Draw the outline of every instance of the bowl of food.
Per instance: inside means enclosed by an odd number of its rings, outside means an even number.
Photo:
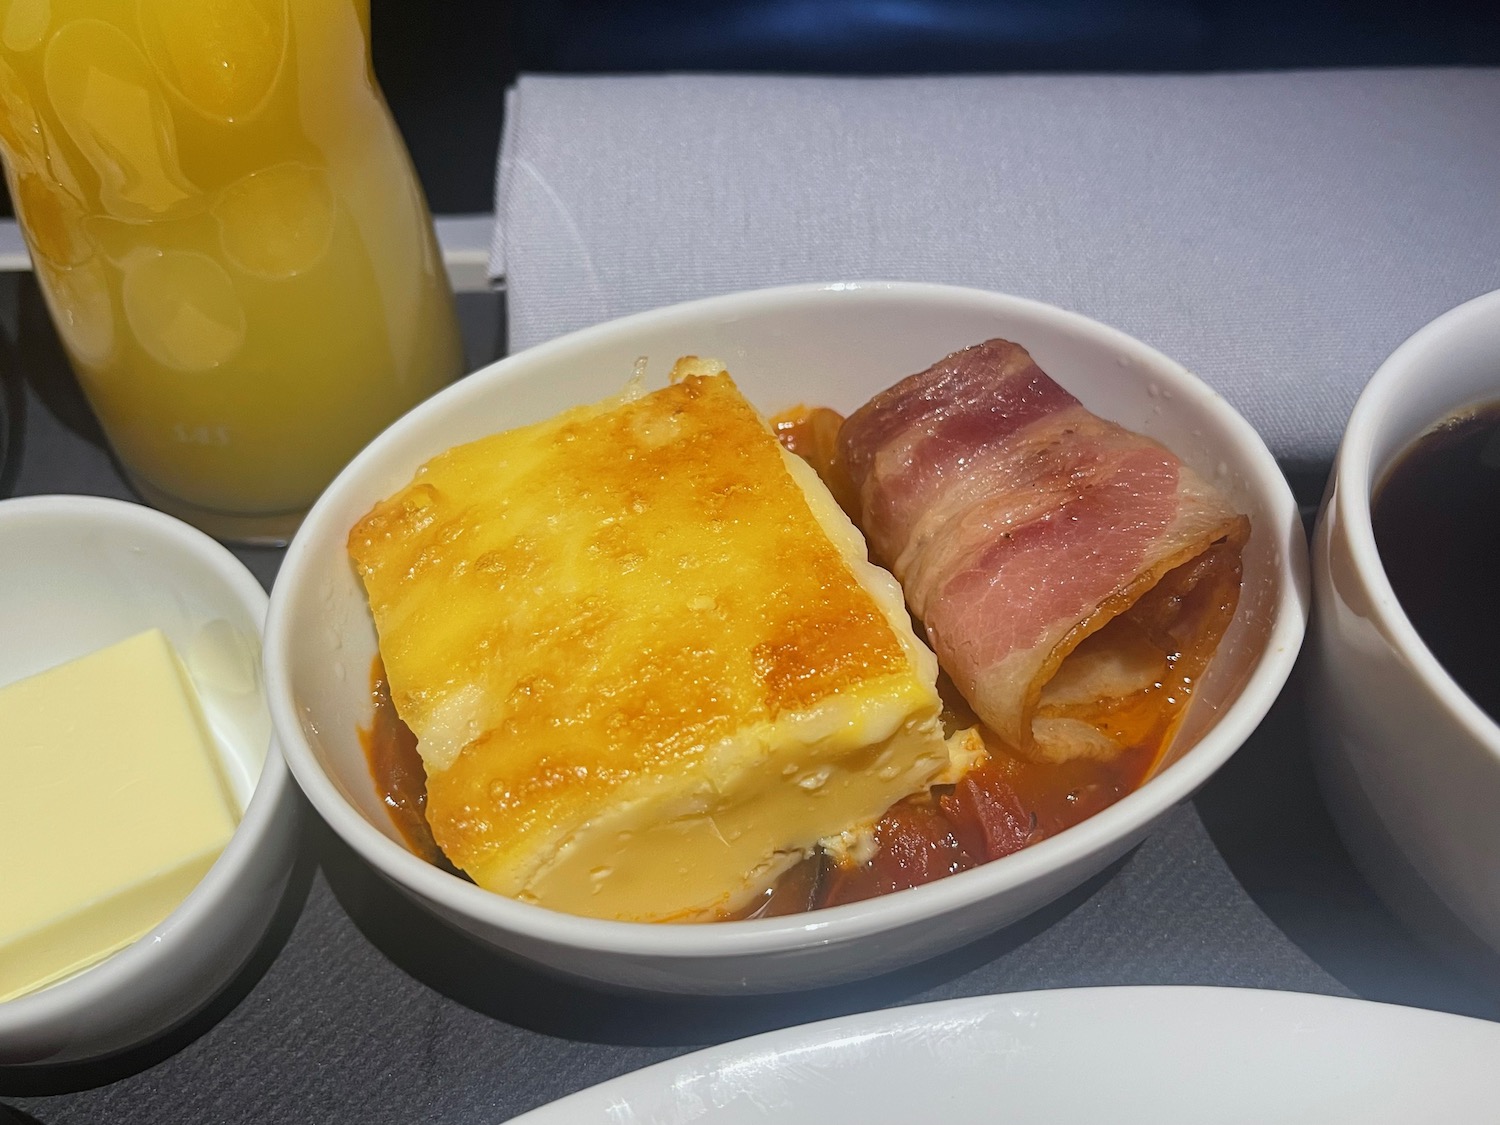
[[[1500,544],[1500,292],[1493,291],[1444,314],[1405,341],[1376,371],[1351,412],[1314,536],[1313,756],[1327,805],[1355,864],[1384,901],[1417,933],[1445,951],[1491,968],[1500,944],[1500,758],[1500,677],[1491,646],[1500,617],[1496,551]]]
[[[0,1063],[62,1063],[99,1057],[150,1041],[195,1014],[232,980],[264,936],[286,889],[296,852],[300,801],[272,737],[259,668],[260,639],[267,598],[259,583],[229,551],[186,524],[140,505],[84,496],[42,496],[0,501],[0,778],[5,811],[0,820],[0,851],[5,857],[5,910],[0,915]]]
[[[1118,331],[1048,305],[992,293],[914,283],[843,283],[740,293],[642,314],[563,338],[492,365],[413,411],[368,447],[324,494],[288,551],[267,618],[266,674],[272,714],[295,776],[334,831],[403,892],[484,943],[555,971],[605,985],[693,994],[783,990],[857,979],[952,949],[1056,899],[1135,845],[1162,814],[1194,791],[1249,735],[1283,684],[1301,642],[1306,602],[1306,546],[1289,489],[1259,437],[1226,403],[1174,362]]]

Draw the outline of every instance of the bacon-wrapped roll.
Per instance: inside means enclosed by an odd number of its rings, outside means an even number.
[[[837,464],[847,474],[872,554],[898,577],[944,668],[980,719],[1015,751],[1040,760],[1111,756],[1130,746],[1166,746],[1196,681],[1232,618],[1240,586],[1240,555],[1250,524],[1218,491],[1159,443],[1094,415],[1042,371],[1021,346],[998,338],[957,352],[878,395],[846,420],[839,434]]]

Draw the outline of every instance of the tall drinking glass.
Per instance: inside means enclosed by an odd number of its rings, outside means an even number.
[[[282,542],[337,471],[386,424],[461,372],[462,355],[451,295],[423,195],[370,67],[368,0],[0,0],[0,145],[10,190],[42,290],[78,378],[129,480],[146,500],[226,540]]]

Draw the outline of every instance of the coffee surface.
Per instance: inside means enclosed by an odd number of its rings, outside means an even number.
[[[1500,718],[1500,660],[1495,651],[1500,635],[1500,401],[1446,419],[1403,452],[1377,487],[1372,508],[1373,529],[1381,559],[1399,601],[1421,637],[1447,671],[1490,716]]]

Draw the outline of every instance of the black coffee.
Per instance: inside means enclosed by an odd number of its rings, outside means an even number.
[[[1372,514],[1376,544],[1397,597],[1422,638],[1446,670],[1490,716],[1500,718],[1500,546],[1500,402],[1452,418],[1419,439],[1400,456],[1376,490]]]

